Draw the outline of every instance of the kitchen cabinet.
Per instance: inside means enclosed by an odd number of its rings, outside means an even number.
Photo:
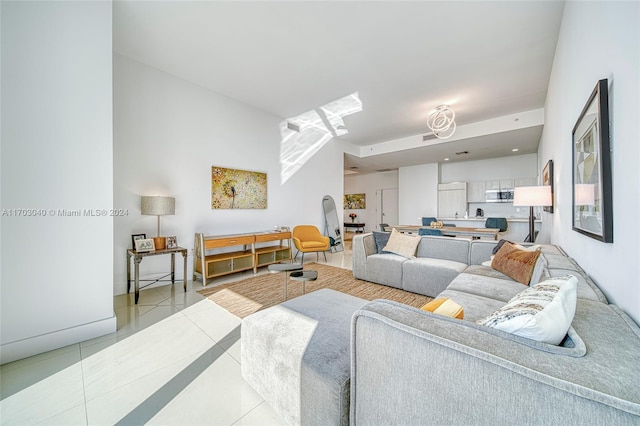
[[[498,190],[502,191],[513,190],[514,186],[514,179],[502,179],[500,180],[491,180],[485,181],[485,190]]]
[[[486,198],[486,186],[485,181],[472,181],[474,182],[469,182],[468,186],[467,195],[467,201],[470,203],[484,203]]]
[[[512,179],[509,179],[505,180],[500,180],[500,190],[503,191],[513,190],[514,186],[514,180]]]
[[[488,180],[486,181],[485,182],[485,190],[500,190],[500,180]]]
[[[467,209],[467,186],[466,182],[453,182],[455,183],[439,184],[438,187],[438,218],[450,218],[455,217],[456,212],[461,217],[464,215]]]

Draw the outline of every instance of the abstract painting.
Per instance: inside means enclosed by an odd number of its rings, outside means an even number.
[[[344,194],[344,209],[366,209],[366,194],[362,193],[360,194]]]
[[[611,163],[609,133],[608,86],[607,78],[598,82],[574,127],[572,133],[573,157],[573,214],[572,229],[582,234],[607,243],[613,242],[613,221]]]
[[[225,167],[212,166],[211,173],[211,209],[267,209],[267,177],[266,173],[224,168]]]

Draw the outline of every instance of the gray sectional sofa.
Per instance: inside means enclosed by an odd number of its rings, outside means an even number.
[[[542,245],[543,268],[539,280],[570,274],[578,278],[576,314],[566,337],[558,346],[531,340],[474,323],[502,306],[526,286],[487,266],[483,266],[497,242],[444,237],[422,236],[415,260],[377,251],[372,234],[356,235],[353,241],[353,272],[355,277],[432,296],[449,297],[464,308],[465,320],[460,320],[438,315],[388,300],[367,301],[329,290],[314,292],[244,318],[242,328],[242,371],[245,378],[290,424],[417,425],[439,424],[486,425],[512,424],[617,425],[640,424],[640,329],[623,311],[612,305],[581,267],[557,246]]]

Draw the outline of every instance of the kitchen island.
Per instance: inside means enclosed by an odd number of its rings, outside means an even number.
[[[529,232],[529,221],[528,217],[507,217],[508,227],[506,232],[500,233],[499,238],[502,239],[506,239],[515,242],[524,242]],[[437,218],[445,224],[454,224],[458,227],[479,228],[484,227],[487,217],[471,217],[467,218]],[[539,231],[541,227],[541,220],[534,220],[534,230]]]

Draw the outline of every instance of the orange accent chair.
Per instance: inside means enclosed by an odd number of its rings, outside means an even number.
[[[315,225],[298,225],[293,228],[292,238],[295,246],[298,251],[296,254],[295,259],[299,255],[297,254],[302,253],[301,265],[304,263],[304,254],[310,252],[316,252],[318,257],[318,252],[323,252],[326,261],[326,251],[330,250],[330,241],[329,237],[323,236]]]

